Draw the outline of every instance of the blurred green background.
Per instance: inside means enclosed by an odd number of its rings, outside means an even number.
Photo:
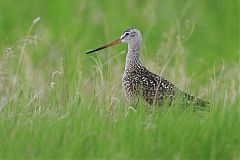
[[[166,62],[162,55],[169,58],[176,46],[176,38],[178,35],[183,42],[186,73],[198,75],[197,79],[205,80],[206,76],[210,76],[206,71],[206,66],[208,71],[214,66],[220,67],[223,63],[228,64],[237,63],[239,55],[239,11],[238,13],[239,2],[235,0],[228,1],[222,0],[216,0],[212,1],[206,0],[191,0],[177,1],[175,0],[163,1],[152,0],[148,1],[138,0],[120,1],[119,2],[105,0],[97,1],[73,0],[69,1],[59,0],[54,0],[50,2],[46,2],[37,0],[30,1],[24,0],[20,2],[12,0],[2,0],[0,3],[1,16],[0,14],[0,24],[1,28],[0,32],[1,50],[5,51],[7,47],[18,48],[19,43],[27,33],[32,21],[37,17],[42,18],[34,27],[33,35],[37,37],[38,48],[33,49],[29,54],[32,62],[34,66],[43,69],[43,73],[50,73],[60,67],[57,63],[67,49],[68,55],[67,61],[69,68],[69,74],[73,76],[74,72],[76,72],[77,64],[81,64],[83,75],[88,75],[94,63],[89,56],[84,55],[84,52],[99,46],[120,36],[124,30],[130,27],[136,27],[142,32],[144,48],[142,55],[144,63],[151,69],[156,67],[149,66],[153,59],[160,69]],[[103,62],[123,50],[126,54],[127,47],[124,44],[107,50],[108,54],[97,54]],[[125,55],[121,55],[111,61],[112,63],[120,65],[123,71],[125,59]],[[156,55],[160,55],[160,59],[156,59]],[[18,55],[17,50],[13,55]],[[47,71],[45,65],[49,71]]]
[[[37,0],[0,0],[0,152],[0,158],[101,158],[126,159],[130,158],[195,159],[238,159],[240,142],[239,137],[239,69],[239,0],[167,0],[163,1],[153,0],[121,0],[117,1],[105,0],[53,0],[49,1]],[[144,63],[150,70],[163,75],[181,89],[190,91],[194,95],[198,95],[212,102],[212,111],[200,113],[177,105],[171,108],[164,108],[159,112],[150,114],[146,111],[132,112],[127,116],[125,110],[126,104],[121,88],[121,76],[123,72],[127,48],[126,44],[113,47],[92,55],[84,55],[85,52],[117,38],[129,27],[136,27],[141,31],[143,38],[142,58]],[[30,26],[37,17],[41,19],[34,25],[29,35]]]
[[[163,33],[168,32],[170,28],[176,26],[176,19],[178,19],[181,28],[182,36],[186,36],[189,33],[192,26],[192,20],[195,24],[194,30],[191,36],[186,42],[186,47],[190,53],[191,63],[195,63],[196,59],[200,58],[210,63],[222,59],[233,61],[237,59],[239,24],[239,2],[235,0],[228,1],[222,0],[213,0],[215,1],[204,0],[200,1],[194,0],[174,1],[176,0],[162,1],[153,0],[147,1],[141,0],[117,1],[119,2],[104,0],[99,1],[95,0],[90,1],[78,0],[65,1],[63,0],[54,0],[50,2],[35,0],[32,1],[24,0],[20,2],[13,0],[2,0],[0,3],[1,16],[0,14],[0,23],[1,29],[0,33],[1,47],[12,44],[24,35],[25,35],[32,21],[37,17],[41,17],[41,20],[36,29],[41,35],[49,38],[44,40],[52,44],[59,43],[64,39],[67,40],[73,55],[76,56],[89,49],[119,36],[126,28],[133,27],[139,28],[144,37],[144,43],[148,52],[152,57],[156,53],[160,42],[163,41]]]

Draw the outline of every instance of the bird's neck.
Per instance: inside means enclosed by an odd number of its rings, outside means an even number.
[[[128,51],[126,59],[125,70],[126,71],[131,71],[135,69],[136,67],[141,66],[142,66],[142,64],[140,58],[141,46],[141,42],[136,43],[128,44]]]

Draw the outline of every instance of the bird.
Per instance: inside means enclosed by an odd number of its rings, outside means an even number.
[[[185,104],[189,104],[202,107],[209,106],[209,102],[206,101],[191,95],[178,89],[176,86],[165,78],[150,71],[145,67],[141,61],[140,54],[141,54],[142,38],[141,34],[139,30],[135,28],[130,28],[125,30],[119,38],[111,42],[93,50],[86,52],[88,54],[107,48],[120,43],[128,43],[128,51],[126,57],[125,67],[124,72],[122,78],[122,86],[126,99],[129,104],[136,104],[139,102],[139,98],[143,98],[147,104],[151,106],[155,104],[160,105],[167,103],[170,107],[174,99],[180,98]]]

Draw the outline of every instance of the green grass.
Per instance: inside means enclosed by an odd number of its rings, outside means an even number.
[[[0,159],[76,159],[80,158],[91,159],[215,159],[240,159],[240,141],[239,74],[239,25],[238,2],[221,0],[215,1],[202,0],[174,1],[158,1],[154,0],[144,1],[125,0],[121,1],[76,1],[53,0],[48,2],[36,0],[30,2],[26,0],[19,2],[12,0],[1,0],[0,5],[0,48],[1,52],[0,57]],[[211,102],[211,111],[202,111],[195,108],[181,105],[176,101],[172,107],[153,108],[149,111],[142,103],[139,110],[126,109],[126,104],[121,87],[121,77],[124,67],[127,45],[120,45],[92,55],[83,55],[86,51],[118,37],[127,27],[138,27],[142,33],[144,46],[142,52],[142,58],[144,63],[150,70],[162,75],[174,83],[180,88]],[[39,21],[32,23],[36,17],[40,17]]]

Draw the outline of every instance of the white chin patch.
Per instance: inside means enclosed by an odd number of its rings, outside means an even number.
[[[122,43],[126,43],[128,42],[124,39],[122,39],[121,41]]]

